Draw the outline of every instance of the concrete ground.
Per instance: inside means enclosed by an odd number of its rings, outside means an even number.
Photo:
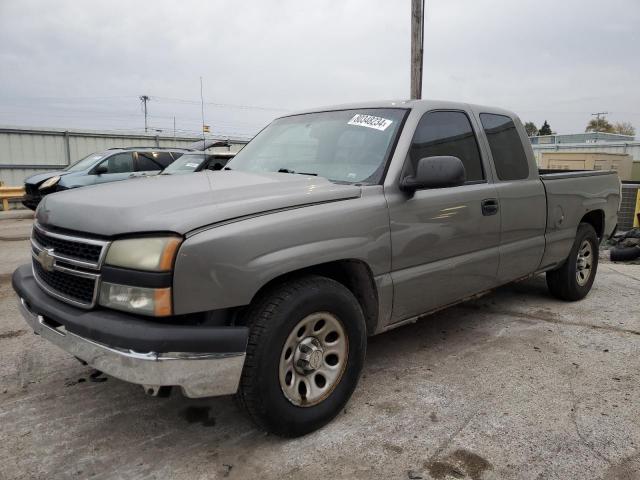
[[[640,267],[602,263],[592,293],[582,302],[564,303],[548,297],[543,276],[504,288],[481,299],[444,311],[420,322],[371,339],[364,374],[347,408],[329,426],[302,438],[287,441],[256,430],[228,398],[189,400],[176,393],[167,399],[145,397],[141,388],[97,374],[31,333],[19,315],[8,275],[18,263],[28,260],[28,242],[24,240],[0,241],[0,479],[96,478],[187,479],[233,478],[480,479],[640,479]],[[12,229],[4,219],[0,232]]]

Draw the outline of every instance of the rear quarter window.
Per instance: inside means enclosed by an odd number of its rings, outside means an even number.
[[[165,168],[171,164],[175,159],[179,158],[180,155],[176,153],[172,152],[159,152],[155,158],[158,163],[163,167],[161,168]]]
[[[156,157],[158,155],[154,152],[138,152],[137,161],[137,171],[156,171],[164,169]]]
[[[498,178],[505,181],[526,179],[529,175],[529,169],[527,157],[519,135],[514,122],[510,117],[504,115],[480,113],[480,119],[485,133],[487,137],[492,155]]]

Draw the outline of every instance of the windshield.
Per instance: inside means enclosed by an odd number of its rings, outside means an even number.
[[[254,172],[276,172],[309,174],[321,176],[333,181],[353,183],[378,183],[382,178],[390,151],[405,112],[405,109],[379,108],[335,111],[298,115],[277,119],[261,132],[228,163],[227,169]]]
[[[86,157],[77,161],[64,169],[67,171],[72,171],[70,172],[78,171],[82,171],[87,169],[91,167],[99,160],[105,157],[106,154],[102,153],[92,153]]]
[[[205,159],[205,154],[185,154],[173,162],[162,171],[162,174],[181,174],[194,172],[200,165]]]

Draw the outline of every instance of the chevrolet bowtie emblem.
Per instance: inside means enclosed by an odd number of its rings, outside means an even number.
[[[52,255],[54,249],[43,249],[38,253],[37,258],[42,267],[45,271],[49,272],[53,271],[54,263],[54,258]]]

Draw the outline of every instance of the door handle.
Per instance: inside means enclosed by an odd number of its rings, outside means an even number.
[[[499,210],[499,204],[497,199],[493,198],[485,199],[481,201],[482,214],[485,216],[489,216],[497,214]]]

